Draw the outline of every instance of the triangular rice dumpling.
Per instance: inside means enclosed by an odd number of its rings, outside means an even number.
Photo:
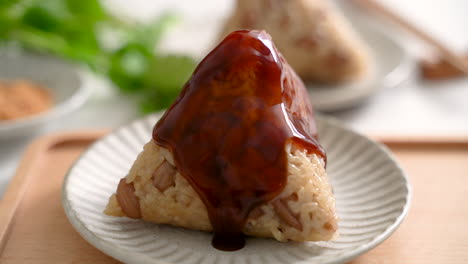
[[[312,110],[304,85],[274,46],[269,35],[262,31],[237,31],[232,33],[201,62],[177,99],[155,126],[152,139],[147,143],[126,177],[121,180],[105,211],[107,215],[139,218],[148,221],[215,233],[214,246],[230,250],[242,247],[243,234],[261,237],[271,237],[281,241],[310,241],[329,240],[337,235],[337,217],[335,211],[335,200],[325,171],[326,155],[317,140],[316,128]],[[228,242],[228,246],[220,246],[216,241]]]
[[[357,36],[350,25],[334,6],[327,0],[237,0],[237,4],[233,13],[226,23],[222,33],[222,37],[235,30],[246,29],[266,30],[272,37],[276,45],[288,62],[303,80],[307,82],[312,81],[330,83],[335,83],[359,80],[368,75],[370,63],[367,48]]]

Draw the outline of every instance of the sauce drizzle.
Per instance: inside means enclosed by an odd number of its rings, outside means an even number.
[[[242,30],[231,33],[200,63],[176,100],[154,128],[153,138],[157,144],[172,151],[178,170],[189,182],[200,196],[206,206],[214,232],[213,245],[217,249],[229,251],[237,250],[243,247],[245,242],[242,230],[250,212],[257,207],[276,197],[285,187],[287,179],[287,158],[284,145],[290,140],[310,153],[315,153],[325,159],[325,154],[317,141],[315,123],[307,92],[302,82],[274,46],[270,37],[266,32]]]

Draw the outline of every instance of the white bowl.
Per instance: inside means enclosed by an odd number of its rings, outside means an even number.
[[[152,127],[161,115],[152,115],[123,127],[100,140],[88,149],[75,164],[66,177],[63,187],[62,202],[67,216],[74,227],[87,241],[110,256],[127,263],[186,264],[194,264],[209,263],[214,264],[235,263],[266,264],[293,263],[299,264],[326,263],[343,263],[371,249],[389,237],[402,221],[408,210],[410,202],[411,190],[407,177],[390,153],[381,145],[345,128],[335,121],[324,118],[318,118],[318,124],[320,139],[328,155],[327,171],[335,192],[340,235],[338,239],[329,242],[283,243],[270,239],[248,238],[245,248],[234,252],[218,251],[211,246],[211,234],[174,227],[149,223],[139,220],[106,216],[103,212],[109,197],[116,189],[119,180],[126,174],[144,144],[151,139]]]
[[[42,129],[46,124],[75,110],[81,106],[86,100],[89,94],[83,85],[81,76],[75,67],[63,61],[48,56],[10,51],[3,51],[0,55],[0,81],[6,80],[25,79],[45,86],[53,95],[54,104],[52,108],[47,111],[21,119],[16,120],[0,121],[0,140],[6,140],[33,135]]]
[[[369,48],[370,62],[370,70],[368,75],[361,80],[344,84],[332,85],[306,84],[308,88],[311,101],[315,110],[326,112],[337,111],[361,105],[364,101],[368,99],[380,90],[390,88],[397,86],[407,79],[413,71],[414,64],[412,59],[406,49],[400,41],[389,33],[374,25],[367,24],[371,22],[364,20],[355,20],[353,24],[354,27]]]

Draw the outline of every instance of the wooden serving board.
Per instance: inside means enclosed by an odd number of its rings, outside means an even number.
[[[468,203],[465,197],[468,193],[468,138],[425,139],[417,138],[399,138],[379,137],[394,153],[410,176],[414,192],[413,199],[409,214],[400,227],[390,238],[376,248],[352,261],[353,264],[365,263],[369,264],[412,263],[468,263]],[[89,131],[83,132],[51,135],[38,139],[28,149],[0,204],[0,263],[5,264],[34,263],[118,263],[89,244],[72,228],[65,215],[61,204],[61,187],[64,176],[72,164],[85,149],[97,139],[104,135],[106,131]]]

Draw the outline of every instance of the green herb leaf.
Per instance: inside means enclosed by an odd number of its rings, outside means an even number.
[[[195,64],[192,58],[184,56],[180,56],[170,55],[168,56],[157,56],[152,60],[148,70],[145,77],[145,85],[148,89],[152,89],[157,88],[158,91],[166,93],[173,92],[178,92],[186,81],[195,68]]]
[[[174,14],[167,13],[147,24],[127,22],[113,16],[102,7],[100,1],[95,0],[0,0],[0,42],[14,42],[29,50],[56,55],[64,59],[86,64],[97,73],[106,75],[121,91],[132,94],[141,99],[141,108],[146,112],[156,110],[170,105],[195,67],[194,61],[188,57],[171,55],[166,56],[157,52],[157,46],[163,35],[177,20]],[[115,48],[108,48],[100,42],[99,35],[103,28],[124,36]]]
[[[159,110],[163,108],[167,108],[175,99],[195,68],[196,64],[190,57],[170,55],[168,56],[160,56],[153,59],[149,68],[146,74],[144,87],[148,96],[144,98],[142,105],[142,110],[145,112],[149,112]]]
[[[109,16],[105,12],[101,5],[99,1],[95,0],[66,0],[66,4],[71,13],[82,20],[88,23],[94,23],[105,19]]]

